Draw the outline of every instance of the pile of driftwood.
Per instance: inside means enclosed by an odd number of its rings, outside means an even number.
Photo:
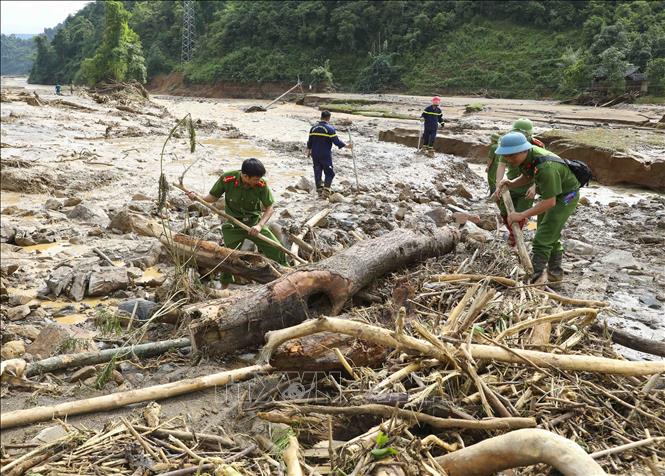
[[[466,257],[449,255],[459,238],[454,229],[431,231],[396,230],[374,240],[364,240],[336,256],[289,271],[248,256],[198,244],[208,267],[215,263],[223,269],[242,270],[264,282],[225,298],[186,306],[181,313],[190,330],[190,338],[177,343],[214,356],[261,346],[256,365],[177,382],[71,402],[3,413],[0,422],[2,428],[162,399],[249,380],[278,383],[259,397],[238,403],[243,413],[284,431],[270,443],[264,434],[253,435],[254,446],[218,441],[214,451],[205,450],[205,441],[174,421],[158,427],[174,433],[157,432],[150,423],[117,422],[91,439],[97,445],[82,451],[66,445],[39,448],[3,459],[3,465],[63,474],[92,474],[91,465],[110,466],[108,474],[231,474],[378,474],[489,475],[508,468],[529,467],[513,474],[541,474],[549,465],[565,475],[635,474],[637,468],[660,475],[665,457],[665,401],[662,377],[665,361],[626,361],[612,348],[611,334],[600,318],[607,308],[603,302],[571,299],[518,281],[515,260],[502,245],[487,244]],[[645,350],[664,354],[661,342],[627,341]],[[163,241],[181,247],[192,245],[185,236],[170,234]],[[118,444],[103,443],[109,433],[118,438]],[[287,392],[278,379],[289,372]],[[89,435],[84,428],[75,428],[73,435]]]

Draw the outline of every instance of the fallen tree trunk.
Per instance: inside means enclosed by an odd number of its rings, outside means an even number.
[[[88,352],[73,354],[65,354],[52,357],[28,364],[25,372],[26,378],[39,374],[47,373],[69,368],[81,367],[89,365],[93,365],[110,361],[114,356],[118,359],[122,359],[136,357],[149,357],[162,354],[172,349],[176,349],[190,346],[190,340],[187,338],[182,338],[163,341],[155,342],[93,352]]]
[[[399,348],[404,351],[433,357],[443,362],[449,362],[458,349],[448,344],[441,348],[425,341],[401,334],[398,339],[394,331],[360,322],[328,317],[321,317],[292,327],[267,333],[266,338],[267,343],[260,353],[259,361],[268,361],[275,348],[291,339],[321,332],[334,332],[354,336],[360,339],[377,343],[389,348]],[[555,368],[563,370],[626,375],[650,375],[665,372],[665,362],[659,361],[655,362],[643,361],[636,362],[585,355],[567,355],[478,344],[461,344],[467,346],[468,353],[475,359]]]
[[[265,332],[295,325],[320,313],[338,314],[344,305],[354,294],[377,278],[412,263],[451,252],[459,239],[459,232],[452,228],[440,228],[432,231],[395,230],[378,238],[359,242],[340,253],[317,263],[302,267],[266,285],[250,290],[235,293],[230,297],[201,304],[193,304],[184,308],[184,313],[192,319],[190,329],[194,351],[204,350],[213,354],[227,353],[263,343]],[[325,297],[330,305],[321,305],[326,301]]]
[[[199,267],[209,270],[215,269],[219,271],[228,273],[261,283],[267,283],[276,279],[282,275],[284,268],[277,263],[260,254],[235,250],[221,246],[216,243],[199,239],[173,231],[159,222],[142,215],[124,209],[115,217],[111,226],[120,227],[121,231],[127,232],[132,231],[144,236],[155,237],[175,254],[183,257],[183,261],[189,258]]]
[[[606,476],[605,471],[577,444],[561,436],[542,429],[522,429],[491,438],[471,446],[436,458],[436,460],[450,476],[489,476],[507,469],[533,465],[540,463],[545,463],[553,467],[565,476]]]
[[[37,407],[4,413],[0,413],[0,429],[3,429],[26,425],[31,423],[76,415],[109,410],[140,402],[164,399],[231,383],[246,380],[267,372],[271,370],[270,365],[256,365],[247,367],[155,386],[69,402],[48,406]]]
[[[642,352],[663,357],[665,357],[665,342],[648,339],[638,336],[610,326],[605,322],[596,322],[591,325],[590,329],[596,334],[602,337],[607,336],[615,343]]]

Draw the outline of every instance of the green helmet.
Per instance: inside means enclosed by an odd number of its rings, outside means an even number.
[[[533,133],[533,125],[531,120],[527,118],[521,118],[513,123],[512,128],[513,131],[518,131],[524,133],[530,137]]]

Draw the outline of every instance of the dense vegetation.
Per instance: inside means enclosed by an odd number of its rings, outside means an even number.
[[[1,54],[0,63],[0,74],[5,75],[18,75],[27,74],[32,66],[35,49],[34,43],[32,38],[26,39],[22,39],[14,35],[6,35],[2,34],[0,37],[0,50]]]
[[[327,82],[347,90],[372,91],[398,90],[416,93],[465,93],[483,90],[502,96],[537,97],[555,94],[569,95],[586,89],[594,77],[603,76],[615,93],[624,89],[624,74],[630,63],[649,73],[653,94],[663,94],[665,78],[665,1],[554,0],[548,1],[324,1],[195,1],[197,46],[194,60],[184,66],[179,63],[183,7],[181,1],[122,1],[130,16],[128,26],[141,38],[148,78],[164,72],[182,71],[189,82],[210,83],[217,81],[251,82],[292,81],[298,76],[306,82]],[[82,71],[83,59],[94,57],[105,37],[105,5],[97,1],[66,20],[51,42],[42,39],[30,80],[43,82],[91,80]]]

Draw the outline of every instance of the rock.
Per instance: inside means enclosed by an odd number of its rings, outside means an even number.
[[[395,212],[395,216],[394,214],[396,220],[400,221],[404,220],[404,218],[407,212],[407,209],[403,207],[401,207]]]
[[[661,234],[662,235],[647,234],[643,234],[638,237],[638,241],[639,241],[646,244],[659,244],[665,242],[665,236]]]
[[[586,197],[581,197],[579,200],[579,204],[585,206],[590,206],[590,200]]]
[[[0,351],[0,355],[4,361],[5,360],[12,359],[21,357],[25,352],[25,346],[23,342],[19,340],[14,340],[6,343],[1,347]]]
[[[467,221],[471,221],[475,224],[479,224],[481,220],[479,215],[460,212],[454,212],[453,217],[457,225],[464,225]]]
[[[132,196],[132,201],[152,201],[152,198],[147,196],[147,195],[141,193],[137,193]]]
[[[116,369],[115,368],[112,372],[112,380],[118,385],[122,385],[125,381],[125,379],[123,375]]]
[[[61,201],[56,199],[50,198],[44,203],[44,208],[48,210],[57,210],[61,209],[63,205]]]
[[[494,236],[490,232],[479,227],[470,221],[468,220],[462,228],[462,239],[472,240],[480,242],[486,242],[492,240]]]
[[[63,203],[64,208],[65,207],[70,207],[75,206],[81,203],[81,199],[77,197],[68,197]]]
[[[40,359],[49,357],[56,354],[72,353],[97,350],[91,334],[76,327],[53,323],[44,327],[34,342],[27,347],[27,351],[36,358]]]
[[[30,307],[26,304],[24,305],[18,306],[11,308],[5,308],[4,311],[9,320],[12,321],[22,320],[23,319],[30,314]]]
[[[330,203],[341,203],[345,202],[345,198],[344,197],[341,193],[336,192],[331,195],[328,199]]]
[[[14,239],[14,243],[18,246],[24,247],[27,246],[32,246],[38,243],[33,239],[31,235],[31,231],[21,228],[17,228],[15,234]]]
[[[25,338],[30,340],[34,340],[38,336],[40,331],[35,326],[31,325],[9,323],[4,326],[4,333]]]
[[[126,207],[115,214],[114,214],[110,222],[109,227],[113,229],[118,230],[123,233],[129,233],[133,230],[131,224],[132,222],[129,211]]]
[[[105,228],[110,224],[110,219],[104,210],[100,207],[93,205],[78,204],[66,214],[68,218],[92,225],[96,225]]]
[[[16,235],[16,228],[12,226],[5,223],[0,223],[0,243],[14,243],[14,239]]]
[[[298,181],[293,187],[297,190],[301,190],[305,191],[309,193],[315,190],[315,186],[313,182],[309,179],[304,176],[301,176]]]
[[[10,295],[6,305],[13,307],[24,305],[29,303],[32,299],[31,295],[23,294],[13,294],[15,295]]]
[[[456,191],[458,195],[464,198],[469,200],[473,198],[473,195],[465,188],[463,184],[460,184],[456,187]]]
[[[573,239],[569,239],[565,241],[565,247],[566,251],[570,252],[577,255],[585,256],[594,255],[595,251],[594,247],[591,245],[578,240]]]
[[[88,280],[88,272],[77,272],[74,277],[72,283],[71,287],[68,293],[71,299],[78,302],[82,300],[85,295],[85,291]]]
[[[63,437],[68,433],[66,429],[61,425],[55,425],[42,429],[36,436],[29,441],[35,444],[42,445],[54,442],[59,439]]]
[[[88,287],[88,296],[104,296],[109,294],[114,291],[126,288],[129,284],[129,277],[126,269],[122,268],[110,268],[110,267],[102,271],[91,272]]]
[[[87,232],[88,236],[98,237],[103,235],[103,231],[101,228],[97,227],[93,227]]]
[[[485,213],[479,216],[479,222],[473,222],[482,228],[489,231],[493,231],[497,229],[497,218],[496,214],[492,213]]]
[[[97,369],[93,366],[87,366],[77,370],[70,376],[68,380],[70,383],[74,383],[82,381],[87,379],[97,374]]]
[[[50,293],[55,297],[58,297],[67,286],[71,283],[75,273],[73,269],[66,266],[62,266],[55,269],[46,280],[46,284]]]
[[[654,294],[646,293],[639,296],[639,301],[646,305],[648,307],[652,309],[660,309],[662,306]]]
[[[629,251],[623,250],[613,250],[603,257],[600,262],[605,264],[614,266],[620,269],[636,269],[640,268],[639,263]]]
[[[142,321],[148,320],[152,315],[160,306],[160,305],[152,301],[144,299],[131,299],[118,304],[118,309],[126,312],[130,314],[133,312],[135,304],[137,306],[135,315],[135,319]]]
[[[450,212],[446,209],[442,207],[437,207],[432,209],[425,213],[425,215],[433,220],[437,227],[443,226],[447,224],[451,221],[451,216]]]

